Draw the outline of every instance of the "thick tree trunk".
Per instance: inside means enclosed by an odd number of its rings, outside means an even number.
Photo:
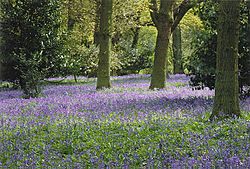
[[[100,20],[101,4],[101,0],[95,0],[96,4],[96,8],[95,11],[96,9],[95,13],[96,11],[95,15],[96,13],[95,20],[94,35],[94,43],[97,47],[100,43],[99,44],[100,39],[99,41],[100,37]]]
[[[166,24],[163,26],[158,26],[157,30],[158,30],[156,45],[155,50],[155,54],[154,61],[153,70],[152,74],[151,79],[150,89],[154,89],[156,88],[160,89],[165,87],[165,83],[167,74],[167,60],[168,48],[170,33],[170,27]]]
[[[155,89],[155,88],[159,89],[164,88],[166,84],[165,84],[167,73],[167,60],[169,40],[171,33],[171,28],[173,23],[172,14],[172,8],[175,1],[176,0],[161,0],[160,3],[160,9],[158,10],[157,4],[157,0],[151,0],[151,5],[150,7],[152,11],[151,13],[151,17],[157,29],[157,38],[155,50],[154,63],[151,78],[150,89]]]
[[[215,97],[213,111],[210,117],[211,121],[216,118],[220,118],[218,119],[229,117],[240,116],[239,99],[238,65],[238,52],[239,30],[240,3],[240,0],[228,0],[226,1],[220,1],[219,10],[218,28],[217,47],[216,73],[215,92]]]
[[[153,67],[153,71],[151,76],[151,80],[150,89],[159,88],[164,88],[165,86],[165,81],[167,74],[167,49],[162,49],[165,48],[163,47],[168,48],[168,42],[170,34],[173,32],[178,25],[181,20],[188,10],[195,6],[195,5],[200,3],[204,1],[202,0],[192,1],[186,0],[182,0],[182,1],[177,8],[176,6],[173,10],[173,5],[178,1],[176,0],[160,0],[160,5],[158,5],[158,0],[150,0],[150,4],[149,5],[150,9],[150,13],[152,20],[156,27],[158,31],[156,46],[155,51],[155,58]],[[159,32],[163,26],[164,28],[165,33],[161,32]],[[174,20],[172,17],[172,13],[174,13]],[[165,39],[167,42],[164,42]]]
[[[100,25],[100,45],[99,60],[98,64],[97,81],[97,89],[108,88],[112,87],[111,86],[110,77],[110,60],[111,36],[112,16],[112,0],[102,0],[101,5]]]
[[[173,56],[174,70],[174,74],[176,74],[183,73],[182,60],[182,52],[181,35],[181,30],[180,26],[177,26],[173,32],[172,39],[173,37],[173,44],[172,42],[173,52]]]

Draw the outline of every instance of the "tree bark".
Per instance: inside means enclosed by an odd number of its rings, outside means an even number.
[[[247,4],[248,14],[248,24],[247,22],[248,29],[248,33],[247,31],[248,35],[247,33],[248,39],[248,45],[249,45],[250,45],[250,0],[247,0]],[[250,55],[250,51],[248,51],[249,53]],[[250,48],[249,46],[248,46],[249,48]]]
[[[136,48],[139,40],[139,37],[140,27],[136,27],[134,31],[133,42],[132,40],[131,48],[134,49]]]
[[[101,6],[100,25],[100,47],[99,58],[97,76],[97,89],[108,88],[112,87],[111,86],[110,77],[110,58],[111,38],[112,14],[112,0],[102,0],[101,2]]]
[[[132,32],[134,33],[133,40],[131,46],[132,50],[133,49],[137,48],[137,46],[139,39],[140,28],[142,27],[138,26],[141,25],[140,20],[141,16],[141,12],[140,11],[138,15],[135,19],[135,22],[137,25],[135,28],[132,28]]]
[[[247,31],[248,35],[247,33],[248,39],[248,55],[250,56],[250,0],[247,0],[248,15],[248,33]],[[249,86],[250,84],[250,58],[249,56],[247,59],[247,73],[246,78],[247,76],[247,82],[246,82]]]
[[[95,20],[94,35],[94,43],[97,47],[100,43],[100,20],[101,4],[101,0],[95,0],[96,6],[95,13],[96,17],[95,15]]]
[[[121,33],[117,31],[113,36],[111,40],[113,46],[117,45],[121,38],[122,34]]]
[[[248,16],[248,41],[250,45],[250,0],[247,0]]]
[[[218,30],[217,45],[217,50],[216,71],[215,92],[215,96],[213,110],[211,117],[210,115],[210,120],[214,120],[216,118],[222,119],[224,118],[231,117],[240,116],[239,99],[239,90],[238,73],[239,75],[238,66],[238,52],[239,30],[240,4],[240,0],[229,0],[225,1],[221,0],[219,6]]]
[[[2,61],[0,61],[0,81],[3,80],[2,73]]]
[[[177,26],[175,30],[173,32],[173,36],[172,34],[173,41],[172,45],[173,49],[173,58],[174,70],[174,74],[178,74],[183,73],[182,60],[182,52],[181,35],[181,30],[180,26]]]
[[[151,77],[150,89],[160,88],[164,88],[165,86],[165,82],[167,74],[167,51],[169,38],[171,34],[175,29],[188,10],[195,6],[196,5],[204,1],[205,0],[195,0],[197,1],[189,0],[183,0],[180,4],[179,6],[174,9],[173,10],[173,6],[177,0],[160,0],[160,7],[158,11],[158,6],[157,1],[159,0],[150,0],[150,14],[153,22],[156,27],[158,32],[157,37],[157,41],[156,43],[153,69]],[[174,19],[172,19],[172,13],[174,13]]]
[[[158,89],[165,88],[165,84],[167,73],[167,63],[168,57],[167,59],[168,50],[169,40],[171,33],[171,27],[173,22],[172,15],[172,9],[174,2],[174,0],[168,0],[170,1],[162,0],[160,2],[160,7],[159,11],[157,8],[157,4],[156,0],[151,0],[151,5],[150,7],[152,11],[151,13],[151,17],[157,29],[157,38],[155,50],[154,63],[151,78],[150,89],[154,89],[156,88]]]
[[[75,23],[75,19],[73,17],[73,1],[72,0],[68,0],[68,15],[67,28],[69,33],[71,33],[74,27]]]
[[[168,48],[170,33],[170,27],[166,25],[164,26],[158,26],[157,29],[158,32],[157,37],[156,45],[155,50],[155,54],[154,61],[153,70],[151,78],[150,90],[151,89],[159,88],[157,89],[165,88],[166,85],[165,84],[167,73],[167,60]]]

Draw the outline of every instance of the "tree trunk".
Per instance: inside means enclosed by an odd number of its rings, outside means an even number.
[[[2,61],[0,59],[0,83],[1,81],[2,79],[3,81],[2,72]]]
[[[75,23],[75,21],[73,17],[73,1],[72,0],[68,0],[68,17],[67,28],[69,33],[73,30]]]
[[[248,38],[248,55],[250,56],[250,0],[247,0],[248,15],[248,30],[247,34]],[[247,72],[246,79],[247,77],[246,84],[250,85],[250,58],[249,56],[247,59]]]
[[[247,0],[247,4],[248,14],[248,24],[247,22],[248,29],[248,33],[247,31],[248,35],[247,33],[248,39],[248,48],[250,49],[250,0]],[[247,52],[249,52],[250,55],[250,50]]]
[[[121,38],[122,34],[120,32],[116,31],[111,40],[113,46],[117,45]]]
[[[250,0],[247,0],[248,16],[248,40],[250,46]]]
[[[151,79],[150,89],[154,89],[156,88],[158,89],[165,88],[166,84],[165,84],[167,73],[167,60],[168,48],[170,33],[170,28],[166,23],[165,26],[158,26],[157,30],[158,30],[156,45],[155,50],[155,54],[154,61],[153,70],[152,74]]]
[[[134,34],[132,43],[131,48],[134,49],[136,48],[139,40],[139,37],[140,27],[136,27],[134,31]]]
[[[77,75],[76,74],[72,75],[74,76],[74,80],[76,84],[78,82],[77,77]]]
[[[168,57],[167,59],[168,51],[169,40],[171,33],[171,27],[173,22],[172,17],[172,9],[174,2],[174,0],[170,0],[166,1],[167,0],[161,0],[160,3],[160,8],[161,9],[157,10],[157,1],[155,0],[151,0],[151,10],[153,10],[153,12],[151,12],[151,17],[157,29],[157,38],[155,50],[154,63],[151,78],[150,89],[155,89],[155,88],[159,89],[164,88],[166,84],[165,84],[167,73],[167,63]]]
[[[100,45],[99,60],[98,64],[97,81],[97,89],[108,88],[112,87],[111,86],[110,77],[110,56],[111,40],[112,12],[112,0],[102,0],[101,5],[100,25]]]
[[[135,23],[139,26],[136,26],[136,27],[132,29],[132,31],[134,34],[132,43],[131,47],[132,49],[136,49],[137,47],[137,46],[139,39],[140,28],[142,28],[138,25],[140,25],[141,12],[140,11],[138,15],[135,19]]]
[[[176,74],[183,73],[182,60],[182,52],[181,35],[181,30],[180,26],[177,26],[173,32],[172,39],[173,37],[173,44],[172,42],[173,52],[173,58],[174,70],[174,74]]]
[[[95,11],[96,9],[95,13],[96,11],[95,15],[96,13],[95,20],[94,35],[94,43],[97,47],[100,43],[99,41],[100,37],[100,20],[101,4],[101,0],[95,0],[96,4],[96,8]]]
[[[231,117],[240,116],[239,99],[238,65],[238,52],[239,30],[240,4],[240,0],[228,0],[226,1],[220,1],[219,8],[218,28],[217,47],[216,73],[215,91],[215,95],[213,111],[210,117],[210,121],[216,118],[222,119],[227,117]]]

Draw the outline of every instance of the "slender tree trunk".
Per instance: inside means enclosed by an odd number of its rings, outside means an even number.
[[[78,82],[77,77],[77,75],[76,74],[72,75],[74,76],[74,80],[76,84]]]
[[[248,40],[250,46],[250,0],[247,0],[248,16]]]
[[[218,119],[229,117],[240,116],[239,99],[238,65],[238,52],[239,30],[240,4],[240,0],[229,0],[225,1],[220,1],[219,10],[218,26],[217,49],[216,72],[215,93],[215,97],[213,111],[210,117],[211,121],[216,118],[220,118]]]
[[[116,46],[114,45],[118,44],[119,40],[120,41],[122,34],[120,32],[116,32],[113,36],[111,40],[113,46]]]
[[[248,35],[247,33],[248,39],[248,56],[250,56],[250,0],[247,0],[248,15]],[[250,84],[250,57],[248,57],[247,60],[247,76],[246,74],[247,78],[247,82],[246,82],[249,86]]]
[[[112,14],[112,0],[102,0],[101,2],[101,6],[100,25],[100,47],[99,58],[97,76],[97,89],[108,88],[112,87],[111,86],[110,77],[110,58],[111,38]]]
[[[183,73],[182,60],[182,52],[181,35],[181,30],[180,26],[177,26],[173,32],[172,39],[173,37],[173,44],[172,42],[173,52],[173,56],[174,70],[174,74]]]
[[[132,29],[132,31],[134,34],[132,43],[131,47],[132,49],[136,49],[137,47],[138,42],[139,40],[140,26],[136,26],[136,27]],[[140,25],[141,11],[135,19],[135,23],[138,25]]]
[[[167,0],[161,0],[160,3],[160,8],[158,11],[157,6],[157,1],[155,0],[151,0],[151,10],[154,12],[151,12],[151,17],[157,29],[157,38],[155,50],[154,63],[151,78],[150,89],[155,89],[155,88],[159,89],[164,88],[166,84],[165,84],[167,73],[167,63],[168,57],[167,59],[168,51],[169,40],[171,33],[171,29],[173,21],[172,16],[172,9],[174,2],[174,0],[170,0],[166,1]]]
[[[248,26],[250,22],[250,16],[249,18],[250,14],[250,0],[246,0],[248,11]],[[250,40],[249,39],[249,41],[250,41]]]
[[[67,20],[68,18],[67,23],[67,29],[68,35],[72,35],[71,34],[74,28],[75,23],[75,19],[73,17],[73,2],[74,4],[73,0],[68,0],[67,9],[68,7],[67,11],[68,9],[67,13],[68,11]],[[76,84],[77,82],[77,76],[74,72],[74,76],[73,74],[74,78]]]
[[[96,8],[95,11],[96,9],[95,13],[96,11],[95,15],[96,13],[95,20],[94,35],[94,43],[97,47],[100,43],[99,41],[100,37],[100,20],[101,4],[101,0],[95,0],[96,4]]]
[[[132,43],[131,48],[134,49],[136,48],[139,40],[139,37],[140,27],[136,27],[134,31],[134,34]]]
[[[247,4],[248,12],[248,25],[250,22],[250,16],[249,18],[250,14],[250,0],[246,0]],[[249,41],[250,41],[250,40],[249,39]]]
[[[2,61],[0,61],[0,81],[3,80],[2,73]]]
[[[69,33],[73,30],[75,23],[75,21],[73,17],[73,8],[72,10],[73,6],[73,1],[72,0],[68,0],[68,17],[67,28]]]

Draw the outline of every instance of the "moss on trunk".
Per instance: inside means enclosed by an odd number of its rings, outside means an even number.
[[[158,31],[156,45],[155,49],[155,53],[153,69],[150,86],[150,89],[152,89],[159,88],[157,89],[163,88],[165,87],[165,83],[167,74],[167,60],[168,48],[170,33],[170,27],[166,26],[158,26],[157,29]]]
[[[154,62],[153,69],[151,77],[150,89],[156,89],[154,88],[160,89],[165,87],[165,83],[167,74],[167,60],[169,40],[171,33],[171,29],[173,22],[172,14],[172,10],[174,2],[174,0],[161,0],[160,3],[160,7],[158,11],[158,9],[156,0],[151,0],[151,5],[150,7],[152,11],[151,13],[151,17],[157,29],[157,38],[155,50]]]
[[[220,1],[219,10],[218,28],[217,47],[216,73],[215,92],[215,97],[213,111],[210,117],[211,121],[215,118],[224,118],[229,117],[240,116],[239,99],[238,65],[238,50],[239,32],[240,0],[230,0],[226,1]]]
[[[112,0],[102,0],[101,5],[100,25],[100,35],[99,39],[100,45],[99,60],[98,64],[97,81],[97,89],[108,88],[112,87],[111,86],[110,77],[110,60],[111,40],[111,36],[112,16]]]

